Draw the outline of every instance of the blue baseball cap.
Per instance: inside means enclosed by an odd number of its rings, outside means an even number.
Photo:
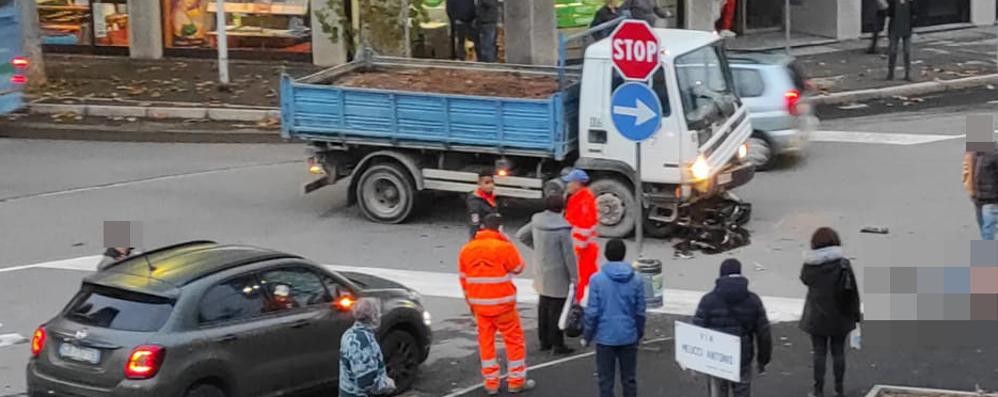
[[[574,169],[562,177],[562,181],[567,183],[572,182],[577,182],[586,183],[589,181],[589,177],[587,173],[583,170],[579,169]]]

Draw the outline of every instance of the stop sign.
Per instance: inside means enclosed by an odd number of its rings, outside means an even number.
[[[642,20],[624,20],[614,31],[611,36],[611,58],[615,67],[625,78],[633,80],[647,80],[652,73],[659,67],[659,45],[658,38],[648,23]]]

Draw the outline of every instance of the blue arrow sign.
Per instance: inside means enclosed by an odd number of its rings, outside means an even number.
[[[611,115],[612,121],[617,130],[626,138],[633,141],[641,141],[649,138],[660,128],[662,111],[659,99],[654,91],[645,84],[637,83],[624,83],[613,92],[611,100]]]

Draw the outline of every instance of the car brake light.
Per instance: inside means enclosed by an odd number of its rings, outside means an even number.
[[[35,331],[32,338],[31,343],[31,352],[32,356],[37,358],[40,354],[44,347],[46,340],[47,335],[44,326],[39,326]]]
[[[28,68],[27,67],[29,66],[29,62],[27,58],[19,56],[18,57],[14,57],[11,62],[11,63],[15,69],[23,70]]]
[[[130,379],[149,379],[156,375],[161,365],[166,352],[162,347],[153,345],[144,345],[133,349],[125,366],[125,376]]]
[[[786,92],[785,95],[786,104],[788,112],[792,115],[797,116],[799,113],[798,105],[801,97],[800,91],[796,89],[791,89]]]
[[[26,84],[28,80],[26,75],[16,74],[11,77],[10,81],[14,84],[21,85]]]

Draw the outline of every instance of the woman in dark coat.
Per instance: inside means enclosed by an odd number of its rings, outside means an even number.
[[[838,234],[830,228],[822,227],[815,231],[811,239],[811,251],[806,254],[800,278],[808,288],[803,314],[800,323],[800,328],[811,336],[813,346],[814,388],[812,396],[823,397],[826,360],[829,349],[832,354],[836,396],[844,396],[843,383],[845,368],[845,342],[849,334],[861,319],[860,302],[855,275],[849,261],[844,255]]]

